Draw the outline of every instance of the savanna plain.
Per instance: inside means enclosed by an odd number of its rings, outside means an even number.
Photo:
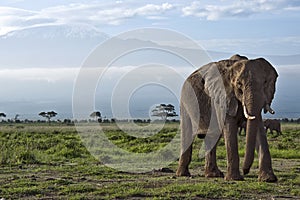
[[[190,166],[192,177],[176,177],[175,173],[177,165],[177,160],[162,169],[155,169],[146,173],[135,173],[121,172],[106,166],[100,160],[93,157],[83,143],[81,138],[73,124],[53,123],[9,124],[4,122],[0,126],[0,199],[300,199],[300,124],[294,123],[282,123],[282,134],[278,136],[268,134],[268,140],[272,157],[274,171],[278,178],[278,183],[267,183],[257,181],[258,164],[257,156],[249,174],[244,181],[226,181],[220,178],[214,178],[208,179],[204,177],[204,159],[199,158],[199,150],[202,144],[203,140],[196,138],[194,144],[192,162]],[[120,148],[135,153],[148,153],[163,148],[179,133],[179,123],[166,123],[158,133],[148,137],[134,137],[121,130],[113,123],[102,123],[101,125],[107,138]],[[223,172],[226,172],[226,154],[224,140],[220,140],[217,150],[218,164]],[[239,136],[239,151],[241,163],[245,152],[245,136]],[[147,131],[145,128],[138,131]]]

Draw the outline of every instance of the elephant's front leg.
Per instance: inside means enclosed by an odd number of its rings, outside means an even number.
[[[226,118],[224,130],[224,135],[226,148],[227,154],[227,173],[225,177],[225,180],[243,180],[243,176],[241,176],[239,169],[239,163],[238,146],[238,142],[237,137],[238,127],[236,121],[233,117],[227,116]]]
[[[277,178],[274,173],[272,168],[271,157],[269,150],[266,134],[264,129],[262,125],[259,127],[259,131],[257,135],[256,142],[256,148],[258,153],[259,159],[259,175],[258,179],[261,181],[272,182],[276,182],[277,180]]]

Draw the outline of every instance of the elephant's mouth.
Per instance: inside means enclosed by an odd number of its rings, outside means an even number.
[[[246,107],[244,103],[243,104],[243,110],[245,118],[249,120],[254,120],[255,118],[255,116],[253,116],[249,115]]]
[[[248,114],[248,112],[245,104],[243,102],[243,110],[245,118],[249,120],[253,120],[257,117]],[[275,114],[275,111],[271,108],[269,104],[265,104],[264,109],[264,113],[270,112],[268,113],[272,114]]]

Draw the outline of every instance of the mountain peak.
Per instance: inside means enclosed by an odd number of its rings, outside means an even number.
[[[64,38],[73,39],[85,39],[100,38],[98,37],[104,38],[108,38],[108,36],[104,33],[100,31],[95,27],[90,25],[80,24],[65,24],[61,25],[51,25],[34,27],[13,31],[12,31],[1,37],[4,38],[24,38],[45,39]]]

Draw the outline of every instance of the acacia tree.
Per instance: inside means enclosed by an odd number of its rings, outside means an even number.
[[[21,115],[17,114],[16,114],[14,118],[15,121],[19,120],[19,116]]]
[[[58,114],[57,113],[53,111],[46,112],[42,111],[44,112],[40,112],[39,115],[43,117],[47,118],[48,122],[50,123],[52,117],[54,117]]]
[[[90,116],[90,117],[94,118],[99,122],[103,121],[102,120],[102,119],[100,111],[95,111],[91,113]]]
[[[178,116],[175,111],[175,107],[171,104],[165,105],[167,104],[159,104],[161,105],[157,105],[152,111],[152,116],[161,117],[162,120],[166,120],[169,117],[174,117]]]
[[[19,115],[20,116],[19,114],[16,114],[14,118],[14,122],[16,123],[20,123]]]
[[[7,117],[6,116],[6,114],[4,113],[0,113],[0,119],[3,118]]]

